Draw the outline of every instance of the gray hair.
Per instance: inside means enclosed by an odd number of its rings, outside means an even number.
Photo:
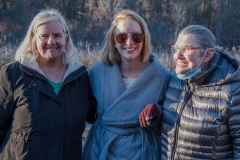
[[[196,39],[197,37],[199,44],[200,42],[202,46],[209,48],[213,48],[215,47],[215,43],[216,39],[212,32],[208,29],[200,25],[192,25],[185,27],[179,34],[185,35],[188,34],[192,34],[197,36]]]
[[[30,25],[26,35],[16,52],[15,59],[15,60],[20,61],[25,58],[26,59],[31,60],[29,59],[33,58],[37,59],[38,55],[38,53],[36,45],[36,39],[35,35],[39,26],[45,23],[55,21],[59,22],[62,26],[63,32],[65,33],[66,39],[66,43],[64,51],[62,57],[62,63],[66,65],[68,63],[68,59],[77,54],[77,50],[74,46],[72,40],[70,36],[68,27],[67,23],[64,18],[60,13],[60,12],[54,9],[47,9],[41,11],[35,16]]]

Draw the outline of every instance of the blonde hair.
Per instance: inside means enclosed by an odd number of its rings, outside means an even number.
[[[149,31],[146,23],[143,18],[142,18],[136,13],[130,10],[122,10],[114,16],[114,20],[112,21],[111,26],[107,33],[106,34],[104,41],[105,42],[103,48],[101,52],[101,61],[109,65],[117,64],[121,63],[121,59],[120,55],[115,47],[115,43],[114,38],[116,27],[121,20],[129,19],[132,20],[136,21],[140,26],[144,35],[143,47],[141,53],[141,61],[145,63],[146,62],[149,60],[149,56],[151,51],[151,39]]]
[[[67,24],[67,23],[64,18],[60,13],[60,12],[54,9],[47,9],[41,11],[35,16],[30,25],[26,35],[16,52],[15,59],[15,60],[20,61],[21,61],[21,59],[29,59],[33,58],[37,59],[38,55],[38,53],[36,45],[36,39],[35,35],[39,26],[45,23],[55,21],[59,22],[62,26],[63,32],[65,33],[66,39],[66,43],[64,51],[62,57],[62,63],[66,65],[68,63],[68,59],[77,54],[77,50],[74,46],[72,40],[70,36],[69,31]]]

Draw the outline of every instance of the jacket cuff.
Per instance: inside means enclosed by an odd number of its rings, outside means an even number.
[[[160,112],[159,117],[158,115],[157,119],[151,121],[153,122],[149,123],[151,124],[147,126],[148,129],[152,131],[152,132],[158,136],[162,135],[161,134],[161,120],[162,106],[158,104],[155,104],[158,108]]]

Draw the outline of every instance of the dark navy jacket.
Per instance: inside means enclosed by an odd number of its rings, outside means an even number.
[[[2,160],[6,160],[10,159],[17,160],[81,160],[82,154],[82,134],[84,130],[86,117],[88,122],[93,123],[95,119],[96,103],[95,99],[92,95],[89,81],[88,72],[86,71],[86,67],[83,66],[72,72],[64,79],[62,87],[57,96],[46,78],[38,72],[18,63],[20,62],[13,62],[3,67],[0,73],[0,158]]]

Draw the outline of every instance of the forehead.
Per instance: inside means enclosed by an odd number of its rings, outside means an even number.
[[[116,33],[123,32],[128,32],[126,33],[130,32],[128,33],[135,32],[141,32],[141,30],[142,30],[140,25],[139,24],[139,23],[134,20],[128,19],[124,19],[126,20],[120,20],[117,25],[115,31]]]
[[[37,33],[63,33],[63,28],[60,22],[54,21],[50,21],[52,22],[47,22],[41,25],[37,28]]]
[[[200,44],[196,36],[197,35],[191,34],[179,34],[177,40],[175,44],[176,45],[179,47],[184,46],[196,46],[200,45]]]

